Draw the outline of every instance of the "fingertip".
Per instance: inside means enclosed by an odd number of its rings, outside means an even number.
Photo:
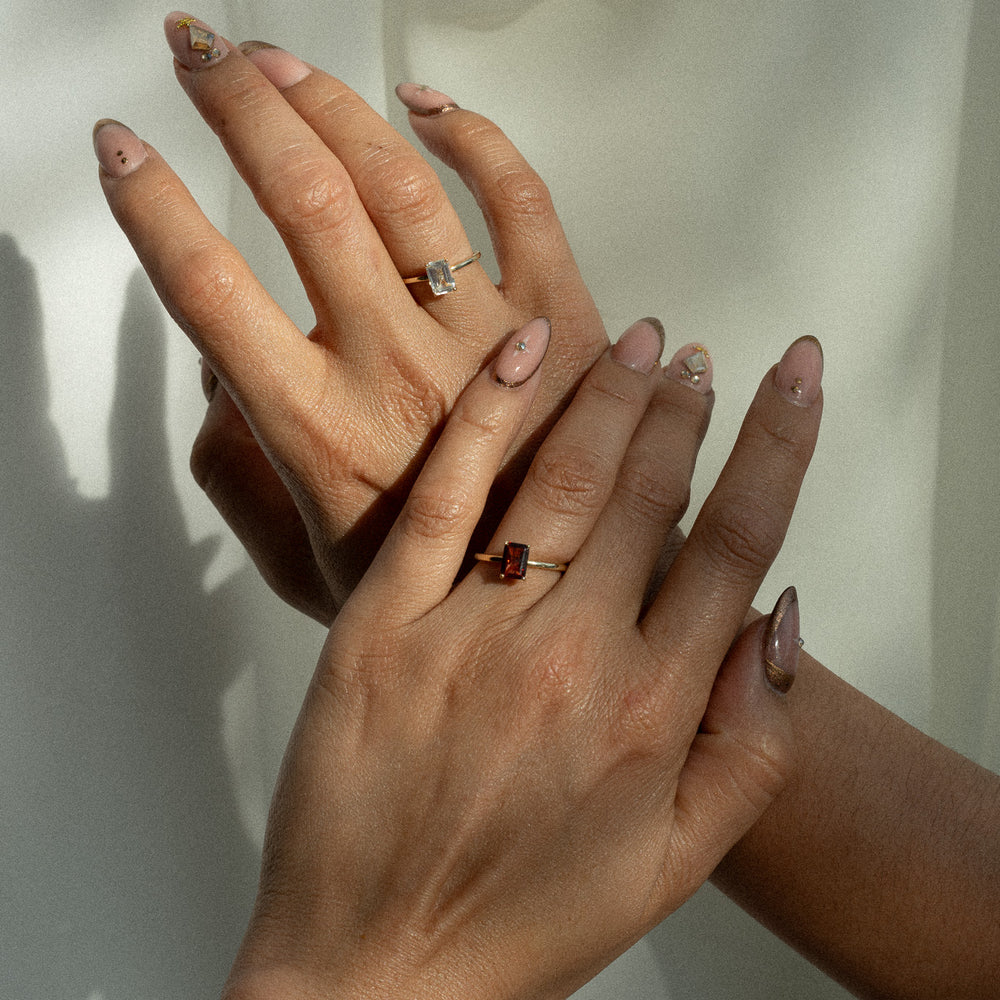
[[[495,382],[505,388],[519,388],[527,383],[539,369],[548,349],[551,338],[551,323],[546,317],[536,317],[528,322],[509,337],[501,349],[492,366],[492,375]]]
[[[92,139],[94,150],[101,168],[105,174],[112,178],[119,179],[131,173],[144,163],[148,155],[146,146],[134,132],[122,123],[108,118],[97,121],[92,132]]]
[[[269,43],[256,41],[243,42],[238,46],[240,50],[272,84],[277,90],[284,90],[300,82],[313,73],[312,67],[291,53]]]
[[[448,112],[459,110],[459,105],[445,94],[427,86],[408,82],[400,83],[394,90],[398,98],[407,108],[412,113],[423,118],[432,118]]]

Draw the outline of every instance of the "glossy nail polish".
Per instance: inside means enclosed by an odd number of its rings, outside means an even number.
[[[788,400],[796,405],[804,407],[810,406],[819,395],[822,378],[824,361],[821,345],[815,337],[805,336],[794,342],[785,352],[774,375],[774,385]]]
[[[109,119],[102,119],[96,123],[93,132],[93,142],[95,153],[104,172],[113,178],[121,178],[131,173],[144,162],[147,156],[146,148],[133,131],[119,122]]]
[[[682,383],[703,394],[710,393],[713,374],[712,358],[706,348],[698,343],[690,343],[678,350],[666,367],[666,375],[672,379]]]
[[[412,112],[421,116],[428,117],[459,109],[458,105],[448,96],[427,86],[410,83],[402,83],[397,86],[395,90],[397,96],[404,105]]]
[[[509,388],[516,388],[526,383],[538,369],[547,351],[551,333],[550,323],[547,319],[540,317],[530,321],[508,339],[493,363],[493,378],[500,385]]]
[[[662,325],[656,318],[648,317],[631,325],[611,348],[610,355],[614,361],[632,370],[647,374],[651,372],[662,354],[665,341],[665,333]]]
[[[769,619],[762,642],[762,653],[765,677],[772,689],[781,694],[787,693],[794,681],[796,675],[800,645],[800,625],[797,595],[795,587],[789,587],[780,596]]]
[[[277,89],[282,90],[292,86],[311,74],[312,68],[289,52],[265,42],[250,41],[239,44],[239,49]]]
[[[191,70],[201,70],[215,65],[228,55],[229,49],[225,41],[203,22],[181,11],[175,11],[168,15],[164,22],[164,30],[169,45],[177,61]]]

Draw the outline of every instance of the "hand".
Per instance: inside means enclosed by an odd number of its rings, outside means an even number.
[[[690,895],[776,795],[791,764],[791,731],[783,698],[767,685],[761,661],[765,644],[779,680],[794,674],[799,621],[792,596],[726,653],[784,533],[818,431],[821,358],[816,341],[800,340],[763,380],[729,461],[657,595],[643,612],[645,588],[660,547],[684,508],[695,456],[708,419],[710,398],[660,371],[655,329],[640,321],[599,360],[542,446],[487,550],[497,554],[505,540],[528,540],[535,559],[569,563],[565,574],[529,568],[523,580],[501,580],[496,565],[479,562],[454,586],[493,478],[540,386],[537,368],[548,341],[548,324],[535,319],[516,335],[462,395],[386,541],[332,627],[290,744],[271,809],[257,906],[227,988],[227,1000],[318,997],[457,998],[565,997]]]
[[[608,340],[576,267],[544,186],[498,128],[479,116],[459,108],[428,115],[448,99],[412,86],[401,93],[414,108],[412,126],[429,148],[457,171],[476,196],[490,226],[502,282],[496,288],[478,262],[456,272],[457,290],[436,299],[425,284],[404,284],[401,276],[419,276],[430,258],[466,259],[473,250],[435,175],[420,154],[344,84],[278,49],[248,46],[249,56],[218,36],[207,53],[192,49],[186,16],[177,11],[164,22],[179,80],[226,150],[288,248],[315,311],[316,325],[305,339],[258,282],[235,248],[214,229],[160,156],[118,123],[100,123],[95,138],[108,202],[167,307],[207,360],[210,382],[219,381],[192,456],[194,473],[281,597],[326,623],[360,577],[397,512],[423,456],[458,394],[498,344],[532,315],[547,315],[555,331],[546,380],[518,444],[545,428]],[[525,467],[517,446],[497,501],[501,510]]]

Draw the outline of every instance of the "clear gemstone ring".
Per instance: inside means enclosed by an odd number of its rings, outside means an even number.
[[[436,296],[441,296],[455,290],[456,284],[454,277],[454,272],[479,260],[482,252],[477,251],[470,257],[455,264],[450,264],[448,260],[442,259],[428,262],[424,274],[403,279],[405,284],[410,284],[429,281],[432,293]]]

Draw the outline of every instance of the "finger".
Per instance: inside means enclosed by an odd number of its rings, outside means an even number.
[[[739,627],[762,580],[781,545],[816,441],[821,415],[822,350],[813,337],[799,339],[786,352],[780,364],[765,376],[745,419],[733,451],[642,625],[647,638],[662,650],[687,651],[703,670],[689,672],[689,682],[697,687],[707,682]]]
[[[210,31],[205,24],[176,11],[165,19],[165,32],[174,55],[177,78],[205,120],[216,131],[233,162],[282,237],[306,289],[320,325],[326,330],[363,335],[379,315],[401,316],[414,309],[414,303],[361,202],[346,168],[257,68],[234,46],[212,34],[219,56],[203,61],[204,53],[193,46],[191,30]]]
[[[236,405],[223,387],[214,384],[209,365],[202,363],[203,379],[210,391],[209,405],[202,425],[192,446],[190,465],[195,480],[246,549],[268,586],[286,603],[323,624],[330,625],[338,604],[317,564],[306,527],[292,497],[263,451]]]
[[[414,485],[400,515],[348,605],[363,609],[377,608],[382,624],[411,622],[437,605],[450,591],[461,566],[472,532],[481,514],[492,482],[529,408],[538,384],[538,369],[550,342],[550,326],[546,319],[534,319],[509,338],[492,365],[477,376],[456,403],[437,442]]]
[[[670,537],[688,506],[691,479],[698,453],[708,427],[714,397],[711,392],[712,370],[710,355],[700,344],[689,344],[677,351],[655,388],[654,394],[629,444],[607,505],[566,573],[564,590],[569,599],[574,588],[586,593],[598,577],[602,582],[602,600],[606,613],[618,620],[638,618],[651,576]]]
[[[727,655],[714,684],[702,722],[679,777],[674,802],[674,839],[685,846],[664,884],[690,883],[692,890],[711,874],[726,851],[752,826],[784,786],[794,766],[794,735],[785,695],[795,674],[798,657],[799,615],[795,588],[789,588],[781,597],[771,615],[761,617],[745,629]],[[775,688],[769,678],[777,679],[783,690]]]
[[[468,259],[477,248],[471,247],[463,227],[432,168],[416,149],[343,82],[270,45],[245,42],[240,48],[344,166],[365,209],[401,276],[423,276],[428,261],[444,259],[455,265]],[[483,294],[498,299],[490,279],[480,264],[473,263],[454,275],[457,293],[434,295],[428,281],[409,284],[410,292],[444,322],[468,326],[468,336],[484,337],[483,324],[474,322],[472,310]]]
[[[159,154],[122,124],[104,119],[95,126],[94,144],[101,166],[101,184],[111,209],[167,309],[203,355],[264,440],[280,439],[290,415],[300,414],[310,397],[317,377],[316,346],[305,338],[259,283],[244,259],[205,217],[190,194]]]
[[[522,485],[494,535],[489,553],[496,556],[508,542],[530,546],[529,560],[560,564],[570,562],[589,534],[613,489],[622,459],[661,376],[657,363],[663,344],[662,327],[654,319],[636,322],[597,363],[582,383],[569,407],[540,447]],[[521,578],[501,567],[487,566],[475,577],[480,583]],[[523,595],[526,601],[535,601],[544,577],[549,586],[556,581],[552,573],[533,573],[537,585]]]
[[[501,287],[510,302],[545,301],[553,292],[549,276],[554,273],[568,276],[559,291],[562,306],[576,308],[589,315],[594,306],[577,268],[546,185],[499,127],[485,117],[463,109],[439,92],[408,83],[397,87],[397,94],[410,111],[410,124],[427,149],[459,174],[481,208],[493,238],[495,254],[502,278]]]

